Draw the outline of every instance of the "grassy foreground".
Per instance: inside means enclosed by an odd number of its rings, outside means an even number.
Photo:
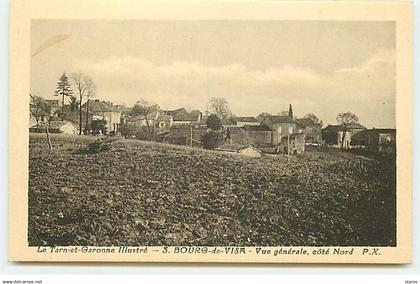
[[[342,245],[396,246],[395,221],[395,162],[386,160],[370,160],[338,158],[327,153],[313,153],[288,161],[283,157],[265,157],[254,159],[198,149],[128,140],[114,141],[110,150],[96,154],[80,154],[73,149],[89,142],[94,138],[80,138],[84,142],[76,141],[70,142],[58,135],[53,137],[53,144],[60,145],[49,153],[41,142],[43,137],[34,135],[30,140],[29,185],[29,245],[88,245],[103,246],[126,245],[186,245],[315,246]]]

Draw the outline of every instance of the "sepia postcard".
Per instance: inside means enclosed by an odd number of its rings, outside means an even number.
[[[10,16],[9,197],[9,261],[146,262],[298,263],[410,263],[412,256],[412,120],[412,3],[403,1],[344,1],[158,2],[87,0],[71,1],[17,0],[11,2]]]

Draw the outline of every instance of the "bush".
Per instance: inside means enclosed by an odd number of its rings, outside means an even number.
[[[95,141],[91,143],[90,143],[85,147],[77,151],[77,153],[82,154],[96,154],[102,152],[108,151],[112,148],[111,147],[110,143],[105,140],[104,140],[99,139]]]
[[[107,129],[106,124],[108,123],[104,120],[93,120],[90,127],[89,131],[91,130],[93,134],[106,134]]]
[[[224,140],[223,137],[223,133],[214,131],[210,131],[210,132],[204,134],[201,139],[203,147],[206,149],[213,149],[218,147],[223,144]]]
[[[219,130],[222,126],[222,125],[221,121],[217,115],[213,114],[211,114],[207,119],[206,123],[207,127],[215,131]]]

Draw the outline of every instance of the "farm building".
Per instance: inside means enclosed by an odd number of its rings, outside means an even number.
[[[237,123],[233,118],[229,117],[229,118],[222,119],[221,121],[222,127],[226,129],[228,128],[239,127],[237,124]]]
[[[107,132],[114,132],[118,131],[120,125],[121,119],[121,112],[115,109],[111,103],[102,101],[97,99],[95,100],[91,100],[82,105],[82,109],[88,111],[92,114],[92,120],[106,120],[106,128]]]
[[[192,139],[197,141],[201,141],[202,136],[208,132],[210,130],[207,127],[203,126],[194,126],[196,127],[192,127]]]
[[[387,153],[391,154],[396,152],[396,129],[377,129],[367,129],[354,134],[351,141],[351,145],[364,147],[370,151],[378,153]]]
[[[305,135],[302,133],[295,133],[283,137],[281,138],[281,142],[279,146],[278,145],[279,152],[286,154],[292,155],[297,154],[302,154],[305,150]]]
[[[231,127],[243,127],[246,125],[253,125],[257,126],[261,124],[260,123],[255,117],[230,117],[221,120],[222,125],[224,128]]]
[[[337,147],[341,147],[342,144],[344,149],[351,148],[351,142],[353,135],[366,129],[367,128],[358,123],[352,123],[347,126],[347,130],[345,132],[345,126],[341,125],[329,125],[322,130],[322,137],[325,144],[330,146]]]
[[[287,137],[287,135],[295,133],[302,133],[304,127],[302,126],[295,120],[289,116],[270,115],[262,118],[262,124],[268,127],[272,132],[272,137],[271,141],[272,145],[276,145],[282,142],[281,141],[282,137]]]
[[[175,125],[190,124],[195,124],[199,123],[202,119],[202,114],[201,112],[196,110],[189,112],[186,111],[184,107],[179,109],[173,110],[168,110],[164,111],[164,114],[172,117],[174,126]]]
[[[198,125],[192,125],[180,124],[178,125],[174,124],[171,128],[158,134],[158,141],[171,144],[193,146],[201,146],[201,139],[204,134],[208,132],[207,127],[201,127]]]
[[[270,128],[268,126],[264,125],[245,125],[243,128],[246,132],[249,138],[250,142],[254,145],[264,146],[271,145],[272,137],[272,132]]]
[[[238,127],[242,127],[248,125],[252,125],[257,126],[261,123],[254,117],[233,117],[232,120],[236,122],[236,126]]]
[[[242,128],[234,126],[230,127],[225,127],[226,131],[226,135],[228,143],[239,144],[246,145],[251,144],[251,142],[247,132]]]
[[[61,100],[55,99],[47,99],[43,100],[51,107],[51,114],[53,114],[53,116],[58,117],[60,112],[61,112],[62,107],[62,103]]]
[[[29,111],[30,119],[30,124],[34,123],[38,120],[39,122],[48,120],[47,119],[47,117],[53,117],[56,119],[58,118],[61,111],[61,102],[60,100],[50,99],[45,99],[44,102],[50,106],[50,113],[45,113],[47,112],[43,109],[39,109],[36,105],[30,104],[30,113]]]
[[[308,118],[302,118],[300,119],[296,119],[296,122],[300,124],[303,128],[303,134],[305,134],[305,143],[310,145],[313,144],[318,145],[322,144],[322,130],[321,123],[315,123],[312,119]]]
[[[124,116],[124,122],[130,125],[134,125],[140,127],[146,127],[149,125],[150,127],[154,127],[159,129],[163,129],[168,128],[172,126],[173,122],[172,116],[166,115],[161,111],[154,111],[145,116],[146,115],[139,115],[131,117],[128,117]],[[147,120],[146,122],[146,118],[147,116]]]
[[[78,129],[77,125],[69,121],[51,121],[50,125],[49,126],[49,132],[52,133],[61,133],[65,134],[74,135],[78,134]],[[34,124],[30,127],[29,131],[35,133],[46,132],[46,130],[47,122],[39,122],[38,124]]]
[[[237,154],[249,157],[261,157],[262,152],[258,149],[254,147],[249,145],[233,144],[225,144],[215,149],[218,151],[226,152],[228,153]]]

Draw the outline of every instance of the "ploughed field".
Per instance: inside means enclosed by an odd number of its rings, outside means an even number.
[[[306,155],[288,160],[284,157],[264,156],[258,159],[198,149],[129,140],[120,140],[110,144],[110,150],[94,154],[79,153],[72,144],[79,143],[53,136],[54,148],[50,153],[44,144],[37,143],[45,137],[37,135],[30,138],[29,177],[29,224],[28,239],[31,246],[85,245],[100,246],[133,245],[196,245],[217,246],[238,245],[259,246],[327,246],[331,245],[352,246],[362,245],[379,246],[395,246],[395,162],[387,160],[369,160],[354,158],[335,158],[326,152],[316,155]],[[90,142],[86,137],[80,144]]]

